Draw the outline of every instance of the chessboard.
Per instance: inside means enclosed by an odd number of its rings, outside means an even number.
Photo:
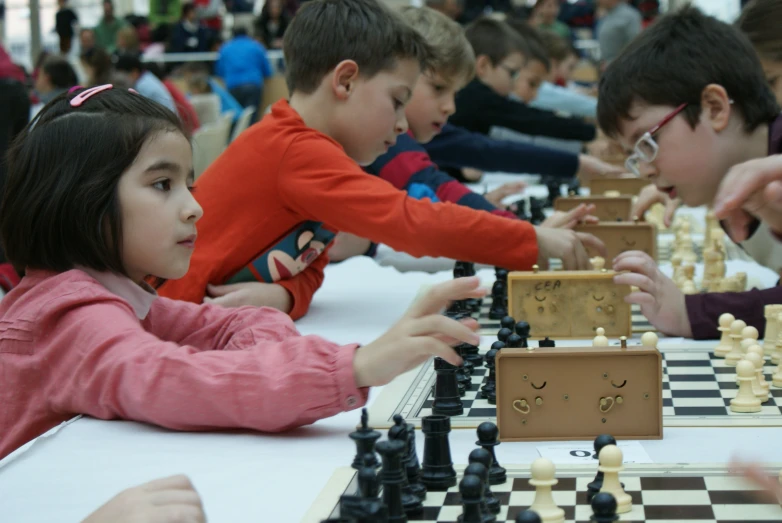
[[[479,314],[474,317],[478,320],[480,326],[479,333],[484,336],[494,336],[500,328],[500,319],[496,320],[489,318],[489,311],[491,307],[491,296],[484,298]],[[655,333],[656,329],[641,312],[639,305],[633,304],[631,307],[632,317],[632,333],[641,333],[650,331]]]
[[[699,351],[692,348],[665,348],[661,349],[663,360],[663,425],[669,427],[782,426],[782,389],[771,387],[770,398],[758,413],[735,413],[729,409],[730,399],[736,396],[738,389],[735,368],[726,365],[725,360],[704,349]],[[421,418],[432,414],[433,388],[436,377],[431,360],[419,368],[402,375],[383,388],[369,408],[371,423],[378,427],[391,427],[394,414],[401,414],[408,422],[420,427]],[[450,417],[452,428],[475,428],[481,423],[487,421],[496,422],[496,407],[480,396],[480,389],[489,373],[484,366],[474,369],[471,385],[462,399],[465,414]],[[764,368],[766,378],[770,380],[776,366],[768,363]],[[534,347],[538,342],[531,342]]]
[[[765,502],[752,493],[756,488],[742,479],[729,475],[725,465],[659,464],[625,464],[620,477],[633,501],[632,511],[619,515],[618,521],[627,521],[652,523],[675,521],[682,522],[697,521],[701,523],[782,522],[782,508],[779,504]],[[587,484],[594,478],[596,465],[557,466],[556,472],[557,484],[552,487],[554,502],[565,511],[566,522],[588,523],[592,510],[586,500]],[[535,496],[535,488],[529,485],[530,467],[502,464],[507,470],[507,482],[490,487],[502,505],[497,518],[498,523],[513,522],[518,513],[529,508]],[[325,519],[339,517],[338,499],[343,494],[353,494],[357,489],[356,471],[347,467],[334,473],[304,519],[302,523],[318,523]],[[409,517],[409,521],[436,523],[456,523],[462,509],[458,487],[452,487],[446,492],[427,492],[423,512],[419,515]],[[779,467],[769,466],[763,470],[775,477]],[[464,467],[457,467],[457,472],[461,478]]]

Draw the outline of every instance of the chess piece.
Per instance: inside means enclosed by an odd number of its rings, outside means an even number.
[[[511,333],[507,338],[505,343],[508,348],[522,348],[522,337],[515,333]]]
[[[488,484],[488,469],[483,464],[476,462],[469,464],[464,471],[464,476],[473,475],[480,478],[483,491],[481,497],[481,510],[483,523],[496,523],[496,516],[488,508],[486,496],[486,487]],[[499,502],[495,497],[494,502],[496,505],[497,512],[499,512]]]
[[[349,521],[347,522],[360,521],[365,522],[370,521],[374,523],[384,523],[388,522],[388,510],[386,506],[380,499],[372,498],[364,498],[360,496],[341,495],[339,505],[340,518],[337,520],[325,520],[328,522],[333,521],[340,522]]]
[[[511,331],[515,328],[516,320],[511,316],[507,316],[507,315],[501,319],[500,324],[501,328],[506,328],[511,330]]]
[[[543,338],[545,339],[539,341],[539,347],[555,347],[555,341],[547,337]]]
[[[772,363],[775,359],[775,356],[778,364],[776,368],[772,377],[772,385],[777,388],[782,387],[782,359],[780,359],[780,355],[782,355],[782,328],[778,335],[776,344],[777,350],[776,352],[772,354]]]
[[[376,441],[381,437],[381,433],[368,426],[368,411],[363,407],[361,415],[361,425],[353,432],[348,435],[355,443],[357,448],[357,452],[352,463],[351,467],[358,470],[364,465],[372,467],[376,469],[379,465],[374,453]],[[366,459],[369,454],[373,458]]]
[[[602,271],[605,267],[605,261],[604,257],[596,256],[592,258],[591,257],[590,261],[593,270],[598,271]]]
[[[541,519],[539,515],[535,512],[531,510],[525,510],[516,514],[515,523],[541,523]]]
[[[463,508],[463,513],[457,519],[457,523],[483,523],[484,521],[481,509],[482,498],[483,491],[480,478],[474,475],[465,475],[459,484],[459,491],[461,495]]]
[[[625,336],[620,336],[620,346],[622,349],[626,349],[627,347],[627,337]]]
[[[619,473],[622,469],[623,454],[617,445],[607,445],[600,451],[599,458],[599,470],[604,473],[603,485],[600,492],[606,492],[610,494],[615,498],[617,505],[617,513],[621,514],[628,512],[632,509],[632,499],[630,495],[626,493],[619,480]]]
[[[744,357],[744,361],[750,361],[753,365],[753,369],[755,374],[751,384],[753,392],[762,404],[769,400],[769,391],[762,386],[761,376],[763,371],[763,358],[756,352],[750,352]],[[762,351],[757,345],[756,347]]]
[[[721,333],[721,337],[717,346],[715,347],[714,352],[715,357],[719,357],[724,358],[730,351],[732,347],[732,341],[730,337],[730,330],[731,324],[735,321],[735,317],[729,313],[723,313],[718,320],[719,325],[718,329]]]
[[[682,272],[682,260],[681,256],[677,254],[673,254],[671,258],[671,263],[673,270],[672,279],[678,288],[679,283],[678,283],[681,278]]]
[[[477,431],[478,440],[476,444],[491,454],[492,462],[489,471],[489,485],[496,485],[506,483],[506,469],[499,465],[496,456],[494,448],[501,443],[498,440],[499,431],[496,425],[491,422],[483,422],[478,426]]]
[[[425,437],[423,464],[421,480],[429,491],[443,491],[456,485],[456,474],[452,462],[448,436],[451,430],[449,417],[437,415],[422,417],[422,431]]]
[[[731,324],[730,331],[730,336],[732,344],[730,350],[725,357],[725,363],[729,366],[736,366],[743,356],[743,353],[741,347],[741,341],[742,337],[741,334],[746,325],[744,321],[740,320],[736,320]]]
[[[698,293],[698,291],[693,280],[685,280],[682,285],[681,288],[682,293],[686,295],[693,295]]]
[[[593,514],[589,520],[598,523],[611,523],[619,519],[619,517],[616,513],[617,509],[617,503],[615,498],[609,492],[602,492],[595,495],[591,503]]]
[[[549,208],[553,207],[554,202],[557,198],[561,196],[561,185],[559,179],[552,179],[546,182],[547,192],[547,197],[545,203],[546,207]]]
[[[425,486],[421,481],[421,468],[417,453],[416,444],[415,425],[411,423],[406,423],[407,433],[407,451],[405,459],[405,468],[408,481],[411,491],[422,501],[426,499],[427,490]]]
[[[509,328],[502,327],[498,332],[497,335],[497,340],[507,344],[507,340],[510,335],[514,332]]]
[[[493,342],[490,348],[490,349],[494,349],[498,351],[498,352],[507,346],[503,342],[498,340],[498,341]]]
[[[653,332],[649,331],[644,333],[641,337],[641,343],[643,347],[648,348],[656,348],[659,340],[658,336]]]
[[[530,222],[533,225],[540,225],[546,218],[544,211],[545,204],[545,200],[538,198],[530,197]]]
[[[358,482],[358,495],[364,498],[377,498],[379,494],[380,486],[375,466],[374,465],[377,461],[374,451],[365,455],[363,465],[359,467],[357,476]],[[367,462],[373,463],[373,466],[366,465]]]
[[[737,378],[739,382],[739,389],[736,397],[730,401],[730,411],[740,413],[752,413],[762,411],[761,402],[754,393],[752,383],[756,378],[756,372],[754,364],[750,361],[746,360],[740,360],[736,366]]]
[[[491,294],[492,302],[489,312],[489,318],[494,320],[504,318],[507,314],[507,308],[505,303],[507,291],[507,284],[501,280],[496,280],[492,286]]]
[[[485,356],[485,366],[490,371],[481,390],[482,396],[492,405],[496,405],[496,383],[495,360],[496,355],[498,351],[494,349],[490,349]]]
[[[603,327],[599,327],[595,330],[597,335],[593,338],[592,346],[598,346],[605,347],[609,346],[609,340],[605,335],[605,331]]]
[[[516,333],[521,339],[521,348],[528,348],[528,339],[530,335],[530,326],[528,322],[524,321],[520,321],[516,323],[514,328]]]
[[[462,364],[456,368],[456,375],[458,391],[460,397],[465,395],[467,388],[471,385],[472,379],[472,370],[468,370],[468,366],[473,369],[473,365],[465,357],[465,344],[459,344],[453,348],[462,359]]]
[[[757,376],[759,385],[765,392],[765,398],[764,402],[767,401],[770,393],[770,383],[766,380],[764,368],[765,364],[765,354],[762,347],[757,344],[748,347],[747,354],[753,353],[758,355],[759,363],[759,367],[756,368]]]
[[[592,499],[600,490],[602,487],[604,474],[599,469],[593,481],[588,484],[587,489],[586,501],[589,503]],[[609,445],[616,445],[616,439],[610,435],[604,434],[599,436],[594,440],[593,447],[596,456],[599,456],[603,448]]]
[[[492,460],[491,454],[483,448],[477,448],[470,452],[468,459],[468,463],[472,465],[475,463],[481,464],[486,472],[486,477],[481,476],[482,480],[484,480],[484,501],[489,513],[494,514],[499,514],[501,507],[499,500],[494,494],[491,489],[488,479],[489,470],[491,466]]]
[[[555,477],[555,467],[553,462],[546,458],[538,458],[531,464],[531,478],[528,483],[535,488],[535,497],[530,509],[538,514],[542,522],[547,523],[564,523],[565,519],[565,514],[563,509],[557,506],[553,499],[552,490],[552,486],[557,484],[558,480]]]
[[[463,414],[463,405],[459,395],[458,387],[457,368],[441,358],[437,357],[434,360],[434,367],[436,374],[436,379],[434,389],[434,398],[431,411],[435,414],[440,414],[450,416],[454,416]]]
[[[422,501],[419,497],[414,494],[410,486],[406,470],[406,465],[409,458],[408,454],[409,450],[408,431],[405,421],[401,415],[397,414],[394,417],[395,424],[388,430],[388,441],[401,441],[404,445],[404,451],[401,458],[401,467],[403,471],[401,483],[401,493],[402,503],[405,513],[409,516],[417,514],[423,510]]]
[[[763,347],[766,355],[772,357],[772,363],[778,363],[773,357],[776,350],[776,343],[780,329],[780,313],[782,313],[782,305],[766,305],[764,308],[764,315],[766,320],[766,324],[763,341]]]
[[[406,445],[402,441],[394,440],[389,441],[381,441],[376,444],[376,450],[381,455],[382,463],[382,467],[380,475],[382,487],[383,500],[388,510],[388,522],[406,522],[407,520],[402,500],[402,486],[405,476],[402,464],[402,454],[404,453]]]

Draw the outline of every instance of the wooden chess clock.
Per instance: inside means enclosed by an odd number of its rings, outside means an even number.
[[[582,440],[591,439],[601,434],[610,434],[617,438],[636,439],[661,439],[663,435],[662,410],[662,387],[663,375],[661,354],[653,345],[637,348],[607,347],[501,349],[496,358],[496,404],[499,433],[501,441]]]
[[[647,179],[632,177],[597,177],[582,186],[589,187],[591,195],[602,195],[609,191],[617,191],[623,195],[637,196],[644,187],[650,183]]]
[[[606,268],[611,268],[611,262],[615,256],[623,252],[633,250],[643,251],[654,259],[657,260],[657,229],[653,223],[637,222],[628,222],[585,224],[578,225],[573,229],[578,232],[584,232],[592,234],[604,242],[607,250],[606,261]]]
[[[554,200],[554,210],[566,212],[571,210],[581,204],[594,204],[596,208],[592,215],[595,216],[602,222],[630,221],[632,208],[632,196],[570,196],[568,197],[560,197]]]
[[[630,291],[630,286],[613,284],[614,271],[560,271],[510,272],[508,278],[508,314],[518,321],[524,320],[531,326],[530,337],[539,339],[546,337],[554,339],[572,338],[581,339],[594,337],[597,327],[603,327],[607,336],[630,336],[632,332],[632,316],[630,304],[625,303],[624,298]]]

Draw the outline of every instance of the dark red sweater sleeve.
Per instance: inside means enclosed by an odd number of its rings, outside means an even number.
[[[782,287],[777,286],[772,288],[763,290],[753,289],[745,292],[711,293],[691,295],[685,296],[685,303],[694,339],[719,339],[718,322],[719,316],[724,313],[729,313],[742,320],[749,326],[756,327],[761,334],[765,329],[764,306],[770,304],[782,304]]]

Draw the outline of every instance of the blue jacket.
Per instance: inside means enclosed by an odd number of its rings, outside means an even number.
[[[423,145],[434,163],[440,166],[457,168],[468,167],[486,171],[494,171],[537,174],[556,177],[570,178],[576,174],[579,166],[578,156],[574,154],[520,142],[494,139],[479,133],[474,133],[451,124],[447,123],[439,134],[427,144]]]
[[[231,89],[241,85],[255,85],[262,87],[265,79],[273,74],[265,49],[261,44],[247,36],[239,36],[222,45],[216,65],[216,74],[224,79],[227,88]]]

